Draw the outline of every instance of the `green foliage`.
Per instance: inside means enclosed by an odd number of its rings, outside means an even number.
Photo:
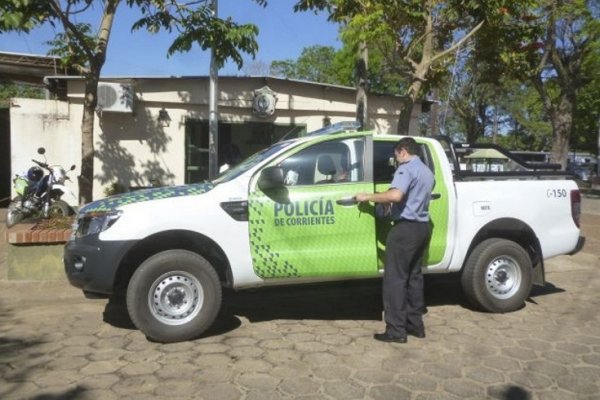
[[[254,56],[259,48],[256,39],[258,28],[252,24],[238,24],[228,19],[222,19],[215,16],[208,1],[194,1],[180,4],[169,0],[125,0],[127,6],[140,10],[141,18],[133,24],[132,30],[144,28],[155,34],[162,30],[179,32],[167,52],[169,56],[176,52],[189,51],[195,43],[204,50],[214,48],[217,63],[221,66],[230,58],[241,68],[243,61],[241,53],[246,53]],[[97,56],[104,51],[108,39],[102,39],[100,26],[105,21],[99,21],[96,35],[91,24],[77,23],[77,16],[88,10],[95,3],[90,0],[68,0],[63,2],[23,0],[6,0],[0,15],[0,32],[17,31],[28,33],[32,28],[48,23],[54,27],[63,26],[55,38],[47,43],[52,46],[50,53],[62,57],[62,62],[71,67],[76,66],[84,75],[103,61],[103,55]],[[115,12],[122,0],[103,0],[102,7],[106,11]],[[266,0],[252,0],[260,6],[266,6]]]
[[[270,67],[272,75],[293,79],[297,79],[323,83],[347,86],[354,86],[356,81],[355,68],[358,58],[356,46],[345,44],[341,49],[337,50],[330,46],[314,45],[303,49],[299,57],[295,60],[276,60],[272,62]],[[375,49],[369,49],[368,81],[369,90],[375,93],[400,94],[406,85],[402,78],[395,74],[393,69],[388,67],[383,56]]]
[[[519,148],[549,150],[555,137],[572,134],[571,145],[592,150],[597,142],[599,113],[600,30],[600,6],[597,0],[525,0],[516,2],[509,0],[458,0],[436,1],[404,0],[298,0],[295,11],[326,11],[330,20],[340,23],[345,52],[352,53],[359,43],[367,42],[369,50],[369,83],[371,91],[412,94],[416,89],[421,97],[432,88],[442,88],[442,93],[452,91],[450,112],[444,114],[447,130],[461,131],[472,139],[486,139],[497,128],[496,140],[506,140]],[[453,54],[447,51],[456,40],[482,20],[483,25],[468,45],[460,46],[468,58],[469,69],[460,68],[456,82],[449,87],[452,80]],[[556,122],[560,119],[569,121],[573,118],[572,128]],[[426,37],[433,37],[432,50],[427,47]],[[433,23],[429,34],[426,23],[430,16]]]
[[[133,24],[132,30],[144,28],[153,34],[165,30],[169,32],[176,30],[179,34],[168,49],[167,54],[170,56],[176,52],[189,51],[195,43],[203,50],[213,49],[215,60],[218,66],[222,67],[227,60],[232,59],[242,69],[243,63],[241,52],[249,54],[254,58],[258,49],[256,38],[259,29],[253,24],[238,24],[229,19],[221,19],[214,15],[210,2],[192,2],[185,4],[179,4],[175,2],[153,0],[127,0],[130,6],[136,5],[140,7],[143,17]],[[254,0],[258,5],[266,6],[266,0]]]
[[[345,45],[351,48],[358,48],[359,44],[366,44],[369,52],[369,89],[376,92],[403,94],[407,97],[407,106],[399,113],[398,132],[407,132],[413,106],[432,89],[442,86],[448,80],[454,54],[460,46],[467,46],[470,39],[484,32],[491,41],[506,15],[515,12],[530,1],[516,2],[509,0],[449,0],[445,1],[433,0],[370,0],[299,0],[295,7],[296,11],[320,10],[328,12],[330,20],[340,23],[342,36]]]
[[[587,79],[587,83],[578,91],[577,106],[574,117],[574,126],[571,141],[571,145],[572,149],[583,150],[594,153],[598,150],[598,138],[600,135],[600,48],[596,47],[597,50],[592,52],[586,59],[582,68],[583,74]],[[598,46],[600,41],[594,44]]]
[[[16,97],[40,99],[44,98],[44,91],[39,87],[30,85],[8,82],[0,80],[0,108],[9,107],[10,103],[10,98]]]
[[[73,40],[72,35],[66,32],[58,32],[53,40],[46,42],[51,48],[48,54],[60,57],[59,63],[62,68],[74,68],[82,74],[86,74],[90,69],[89,54],[89,50],[97,48],[98,42],[98,38],[92,35],[92,28],[90,24],[82,23],[74,24],[74,29],[78,32],[84,44],[83,46],[79,45]]]
[[[256,40],[258,28],[251,24],[239,25],[230,20],[217,18],[213,13],[207,1],[192,1],[180,4],[171,0],[105,0],[101,1],[85,0],[55,0],[51,1],[19,0],[5,0],[0,15],[0,33],[11,31],[28,32],[34,27],[45,24],[60,28],[54,40],[49,42],[53,47],[50,54],[61,55],[63,64],[77,68],[85,78],[85,89],[82,122],[82,146],[81,177],[79,181],[80,201],[87,202],[92,200],[94,173],[94,143],[93,139],[94,113],[97,102],[97,85],[106,57],[110,35],[118,6],[123,3],[140,11],[141,19],[134,23],[133,29],[145,28],[155,33],[163,29],[169,31],[176,30],[179,34],[166,52],[170,55],[177,51],[189,51],[195,43],[203,49],[213,48],[217,65],[222,66],[229,57],[241,67],[243,62],[240,52],[245,52],[254,56],[258,48]],[[94,5],[99,3],[102,11],[97,26],[78,23],[79,18]],[[266,5],[266,0],[253,0],[260,5]]]
[[[501,97],[501,103],[506,113],[510,116],[512,121],[511,132],[516,138],[519,144],[518,149],[522,150],[543,151],[547,151],[551,150],[552,137],[552,127],[547,117],[540,98],[537,92],[531,85],[527,85],[517,81],[505,80],[502,86],[503,95]]]
[[[2,8],[2,12],[0,15],[0,33],[4,32],[15,31],[23,32],[27,33],[32,29],[48,21],[52,14],[50,2],[44,1],[22,0],[4,0]]]
[[[271,73],[276,76],[281,76],[290,79],[297,79],[323,83],[332,84],[347,84],[347,77],[343,77],[338,69],[338,65],[347,65],[347,63],[339,62],[339,56],[334,48],[330,46],[325,46],[315,45],[303,49],[299,57],[295,60],[276,60],[271,63]]]

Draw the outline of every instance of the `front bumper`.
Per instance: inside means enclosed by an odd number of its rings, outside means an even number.
[[[66,275],[71,285],[79,288],[88,293],[109,295],[113,294],[116,274],[124,256],[134,243],[134,241],[101,241],[97,235],[92,235],[76,240],[70,241],[65,245],[63,259]]]
[[[577,244],[573,251],[569,253],[569,255],[573,255],[581,251],[584,246],[585,242],[585,238],[584,236],[580,236],[578,240]]]

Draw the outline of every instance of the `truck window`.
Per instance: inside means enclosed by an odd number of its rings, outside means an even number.
[[[266,159],[270,157],[293,143],[292,141],[286,141],[284,142],[279,142],[266,149],[259,151],[231,169],[227,170],[213,180],[214,185],[227,182],[237,177]]]
[[[394,153],[394,149],[396,142],[386,141],[376,141],[374,144],[374,183],[390,183],[397,167]],[[418,155],[424,164],[425,163],[434,173],[434,166],[431,154],[428,147],[424,144],[419,144],[420,151]]]
[[[364,180],[363,158],[364,150],[364,141],[361,137],[341,140],[335,140],[319,143],[302,150],[280,163],[285,179],[285,184],[289,186],[301,185],[326,184],[348,182],[356,182]]]

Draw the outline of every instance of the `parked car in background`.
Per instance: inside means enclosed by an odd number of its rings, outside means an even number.
[[[576,180],[584,184],[591,184],[592,174],[593,176],[594,165],[591,163],[568,163],[566,169],[567,172],[574,176]]]

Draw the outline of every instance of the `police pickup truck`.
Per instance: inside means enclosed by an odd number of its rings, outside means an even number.
[[[65,271],[71,284],[82,289],[87,296],[109,295],[124,290],[130,319],[151,340],[170,343],[197,338],[211,326],[221,306],[223,286],[237,289],[269,285],[283,285],[373,277],[382,276],[385,237],[392,221],[377,218],[374,204],[356,202],[352,196],[357,192],[387,191],[394,172],[393,147],[400,137],[366,132],[316,134],[277,143],[251,157],[209,182],[136,191],[99,200],[81,207],[64,252]],[[459,158],[450,142],[417,136],[422,159],[436,175],[430,210],[433,233],[424,258],[423,272],[432,274],[460,272],[464,293],[475,307],[490,312],[509,312],[522,307],[534,284],[544,285],[544,258],[577,252],[584,244],[579,230],[580,196],[576,183],[557,171],[533,170],[499,149],[502,157],[468,158],[479,150],[462,148]]]

